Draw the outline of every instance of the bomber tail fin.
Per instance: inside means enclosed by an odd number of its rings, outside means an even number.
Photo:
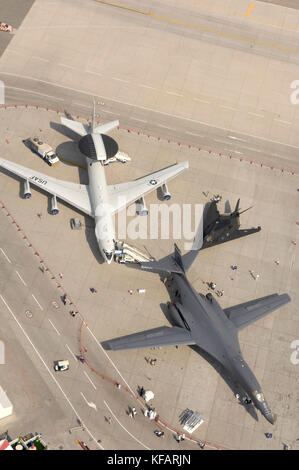
[[[178,256],[175,251],[175,253],[167,256],[158,261],[146,262],[140,264],[141,269],[155,273],[161,273],[168,274],[173,273],[184,274],[185,272],[183,265],[181,261],[181,256],[179,259]]]
[[[203,244],[203,215],[201,218],[197,230],[193,243],[191,250],[185,254],[181,256],[181,251],[177,245],[178,244],[174,244],[174,253],[165,257],[159,261],[147,262],[140,264],[141,269],[146,270],[157,273],[169,273],[173,272],[175,273],[184,274],[190,267],[194,261]]]

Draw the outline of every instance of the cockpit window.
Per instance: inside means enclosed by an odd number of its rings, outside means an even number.
[[[255,391],[254,393],[253,391],[253,395],[257,398],[256,399],[261,402],[265,401],[264,396],[262,392]]]
[[[106,257],[109,261],[111,260],[113,253],[111,252],[109,252],[105,250],[103,250]]]

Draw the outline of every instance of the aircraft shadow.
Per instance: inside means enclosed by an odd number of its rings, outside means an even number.
[[[51,121],[50,123],[50,127],[57,132],[58,132],[66,137],[67,137],[73,140],[77,143],[80,140],[81,136],[80,136],[76,133],[62,124],[60,123],[55,122]],[[68,119],[72,119],[69,115],[65,115]]]

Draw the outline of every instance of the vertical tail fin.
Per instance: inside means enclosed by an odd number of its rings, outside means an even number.
[[[181,268],[184,273],[185,271],[184,265],[182,259],[181,251],[175,242],[174,247],[174,257],[175,261],[180,268]]]
[[[239,211],[239,209],[240,199],[238,199],[234,212],[236,215]]]

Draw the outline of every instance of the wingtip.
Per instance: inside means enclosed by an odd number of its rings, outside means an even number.
[[[112,347],[111,349],[109,341],[103,341],[105,342],[101,342],[101,346],[102,346],[104,350],[112,350]]]

